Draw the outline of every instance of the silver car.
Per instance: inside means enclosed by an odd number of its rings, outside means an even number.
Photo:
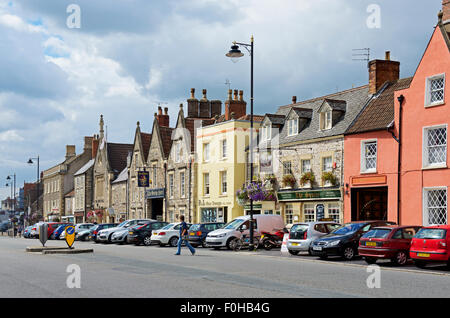
[[[319,222],[315,222],[297,223],[292,226],[290,230],[289,238],[287,244],[287,248],[290,254],[296,255],[300,252],[306,252],[310,253],[309,249],[311,242],[329,233],[341,225],[339,223],[328,221],[321,221]]]
[[[152,221],[148,219],[134,219],[132,220],[128,220],[123,222],[117,226],[117,227],[104,229],[98,232],[97,236],[97,240],[98,242],[107,243],[111,243],[112,241],[112,235],[114,232],[122,230],[127,229],[132,226],[136,225],[140,223],[143,223],[147,221]]]

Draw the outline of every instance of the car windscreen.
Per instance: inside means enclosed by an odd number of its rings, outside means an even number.
[[[117,226],[119,227],[123,227],[126,223],[127,225],[128,221],[125,221],[121,223]]]
[[[427,239],[444,239],[446,234],[446,230],[442,229],[435,229],[423,228],[419,230],[419,231],[414,237],[414,238]]]
[[[160,229],[161,230],[167,230],[172,228],[174,224],[172,223],[170,224],[169,224]]]
[[[243,223],[244,223],[245,220],[243,219],[235,219],[224,226],[223,229],[236,229]]]
[[[332,234],[343,235],[344,235],[356,232],[357,231],[362,228],[365,224],[366,223],[347,223],[349,224],[344,224],[344,225],[338,228],[331,232]]]
[[[192,231],[196,231],[200,230],[201,226],[201,224],[195,224],[193,225],[189,228],[191,232]]]
[[[289,236],[290,239],[303,239],[305,234],[306,231],[307,233],[309,226],[306,224],[296,224],[291,227],[291,228]]]
[[[385,238],[391,233],[391,229],[374,229],[369,231],[362,236],[364,238]]]

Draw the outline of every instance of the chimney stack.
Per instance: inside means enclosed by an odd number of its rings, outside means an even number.
[[[234,99],[230,99],[232,98],[232,92],[231,88],[228,92],[228,98],[225,102],[225,120],[236,119],[237,119],[246,115],[246,103],[243,99],[243,91],[234,90]],[[238,93],[240,97],[238,99]]]
[[[94,135],[92,139],[92,159],[95,159],[97,154],[99,143],[99,137],[98,135]]]
[[[163,114],[161,106],[158,106],[158,113],[156,116],[156,118],[160,126],[169,127],[170,123],[168,112],[168,108],[166,107],[164,110],[164,114]]]
[[[442,3],[442,23],[450,22],[450,0],[443,0]]]
[[[188,117],[194,118],[198,118],[199,114],[199,103],[198,99],[195,98],[195,88],[191,88],[191,96],[188,100],[187,98],[188,110]]]
[[[66,145],[66,160],[72,157],[76,156],[75,147],[75,145]]]
[[[89,152],[90,154],[92,147],[92,143],[93,137],[89,136],[85,136],[84,139],[84,145],[83,152]]]
[[[385,55],[386,60],[374,60],[369,62],[369,94],[372,95],[378,92],[381,87],[387,82],[393,82],[399,80],[400,72],[400,62],[390,60],[390,53],[388,50]]]
[[[205,89],[202,90],[203,96],[202,98],[199,102],[199,117],[202,118],[211,118],[211,104],[209,100],[207,98],[207,90]]]
[[[293,96],[292,99],[292,104],[296,104],[297,102],[297,96]]]

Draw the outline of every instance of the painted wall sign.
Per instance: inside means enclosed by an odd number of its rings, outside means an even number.
[[[150,179],[149,172],[147,171],[138,171],[138,187],[149,187]]]
[[[165,188],[159,188],[157,189],[150,189],[146,190],[146,198],[149,199],[155,199],[164,198],[165,196]]]
[[[341,199],[341,190],[323,190],[309,191],[305,191],[299,190],[301,191],[297,191],[279,192],[277,194],[279,201],[288,201],[303,200],[326,199]]]

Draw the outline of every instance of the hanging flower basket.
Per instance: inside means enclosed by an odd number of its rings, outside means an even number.
[[[336,176],[332,173],[334,172],[324,172],[322,175],[322,179],[325,184],[333,185],[333,186],[335,185],[337,181]]]
[[[243,188],[237,191],[236,196],[237,194],[237,201],[239,205],[244,206],[251,200],[256,202],[261,201],[276,201],[276,197],[273,191],[266,189],[263,185],[261,181],[254,181],[247,185],[243,185]]]
[[[284,175],[282,180],[284,187],[289,187],[293,188],[295,185],[296,181],[295,177],[291,174],[287,174],[289,175]]]

